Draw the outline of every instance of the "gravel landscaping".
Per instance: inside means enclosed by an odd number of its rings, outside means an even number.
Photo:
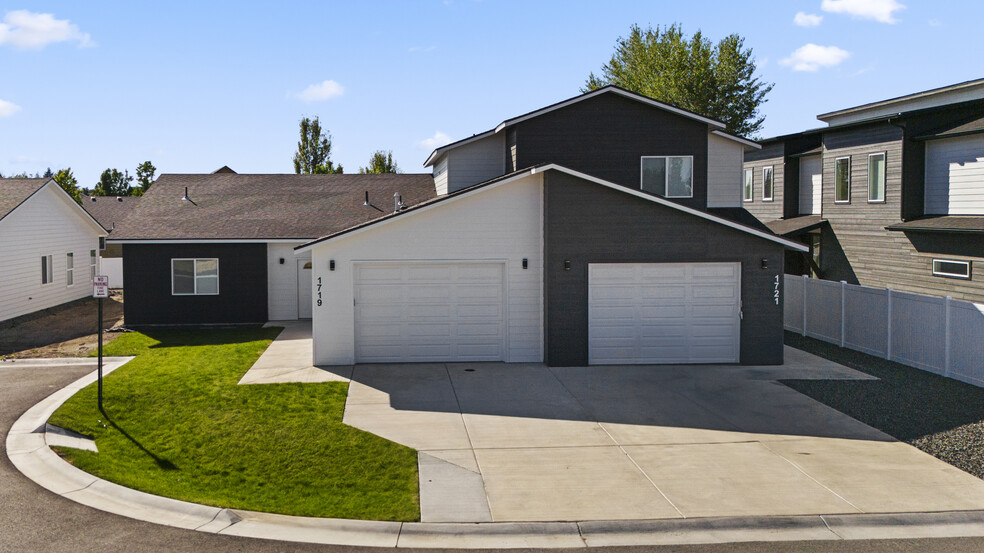
[[[880,378],[872,381],[815,381],[789,380],[782,383],[802,393],[980,478],[984,478],[984,389],[897,363],[786,331],[785,344]]]

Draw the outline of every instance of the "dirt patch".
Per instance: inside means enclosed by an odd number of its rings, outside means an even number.
[[[98,340],[97,327],[97,299],[85,298],[79,300],[0,323],[0,357],[15,358],[82,357],[96,349]],[[123,291],[113,290],[109,299],[104,300],[103,327],[105,331],[103,335],[104,345],[121,334],[123,323]]]

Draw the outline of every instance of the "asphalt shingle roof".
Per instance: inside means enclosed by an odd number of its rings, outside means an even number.
[[[50,180],[47,178],[34,178],[30,179],[0,179],[0,219],[2,219]]]
[[[111,230],[122,221],[124,217],[132,211],[135,207],[140,198],[135,196],[121,197],[103,196],[82,196],[82,207],[107,230]]]
[[[389,214],[394,211],[394,193],[400,193],[404,205],[412,206],[437,196],[431,174],[343,174],[339,175],[241,174],[220,173],[216,174],[166,174],[159,177],[126,218],[117,222],[111,240],[244,239],[311,239],[337,232]],[[182,200],[187,186],[189,201]],[[367,191],[371,205],[364,205]]]
[[[984,233],[984,216],[946,215],[942,216],[928,217],[895,224],[886,227],[887,230],[902,231],[959,232]]]

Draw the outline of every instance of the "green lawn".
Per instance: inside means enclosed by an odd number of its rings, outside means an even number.
[[[49,420],[52,424],[95,437],[99,453],[63,448],[57,451],[77,467],[110,481],[150,493],[208,505],[305,516],[407,521],[419,520],[418,485],[416,451],[341,423],[348,385],[344,383],[238,385],[238,381],[278,333],[280,329],[254,328],[249,329],[169,331],[126,334],[105,346],[105,356],[137,355],[134,359],[104,379],[104,414],[97,409],[95,383],[66,402]]]

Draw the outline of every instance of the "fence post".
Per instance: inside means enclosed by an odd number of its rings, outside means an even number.
[[[807,305],[808,275],[802,275],[802,296],[803,300],[802,319],[802,336],[806,337],[807,333]]]
[[[951,296],[945,296],[945,303],[944,324],[945,340],[945,349],[944,372],[944,376],[948,377],[950,376],[951,354],[951,325],[950,321],[951,317]]]
[[[886,359],[892,360],[892,290],[890,287],[886,289],[887,291],[887,323],[886,327],[887,331],[887,340]]]
[[[846,302],[846,281],[842,280],[841,282],[841,315],[840,338],[840,347],[845,347],[846,311],[845,313]]]

